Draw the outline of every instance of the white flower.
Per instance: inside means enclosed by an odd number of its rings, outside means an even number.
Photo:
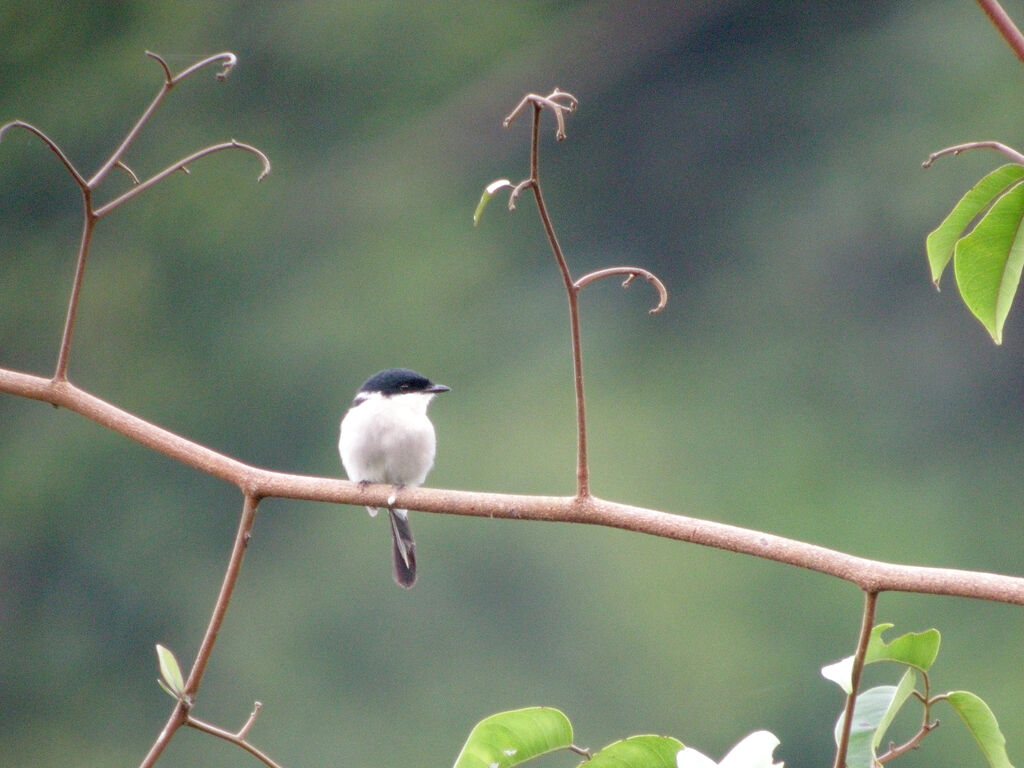
[[[773,734],[767,731],[757,731],[750,734],[733,747],[720,763],[716,763],[705,755],[694,748],[687,747],[677,753],[677,768],[783,768],[783,763],[773,763],[773,752],[780,742]]]

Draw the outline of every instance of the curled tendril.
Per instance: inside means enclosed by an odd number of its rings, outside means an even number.
[[[627,275],[621,286],[626,289],[638,276],[644,279],[654,286],[658,294],[658,303],[648,313],[655,314],[663,310],[667,304],[668,298],[667,288],[661,280],[651,272],[643,268],[632,266],[621,266],[597,270],[581,277],[573,283],[574,290],[578,292],[587,285],[597,280],[615,275]]]
[[[1024,165],[1024,154],[1000,142],[994,141],[977,141],[953,146],[931,153],[926,161],[921,164],[923,168],[930,168],[938,158],[948,155],[958,155],[967,150],[974,149],[993,149],[1007,156],[1010,160],[1019,165]]]
[[[527,106],[532,104],[538,109],[546,107],[552,111],[555,117],[557,125],[556,132],[556,140],[561,141],[566,138],[565,119],[565,114],[574,112],[578,106],[579,100],[570,93],[562,91],[556,87],[547,97],[531,93],[526,95],[503,121],[503,127],[508,128],[517,117],[524,112]]]
[[[228,75],[237,63],[237,56],[230,52],[223,52],[208,57],[192,65],[177,75],[173,75],[167,63],[160,55],[146,50],[145,55],[156,61],[164,71],[166,85],[173,86],[180,82],[195,72],[214,63],[222,62],[223,68],[215,75],[218,82],[226,79]]]

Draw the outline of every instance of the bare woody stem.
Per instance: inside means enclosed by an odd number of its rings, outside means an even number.
[[[898,746],[893,746],[883,754],[879,755],[877,759],[879,764],[885,764],[901,756],[918,748],[926,736],[939,726],[939,721],[932,721],[923,724],[917,733],[905,743]]]
[[[922,165],[923,168],[930,168],[938,158],[948,155],[958,155],[965,151],[975,149],[993,149],[1003,154],[1016,164],[1024,165],[1024,155],[1010,147],[998,141],[974,141],[945,148],[932,153]]]
[[[579,303],[580,291],[592,282],[613,275],[626,275],[623,287],[627,287],[637,276],[650,282],[658,290],[659,299],[651,314],[660,311],[667,303],[668,293],[662,281],[649,271],[638,267],[622,266],[598,270],[574,281],[556,233],[544,198],[539,176],[539,141],[541,116],[544,109],[552,111],[557,122],[556,139],[560,141],[566,138],[565,115],[577,109],[578,100],[571,94],[556,88],[549,96],[528,93],[504,120],[503,124],[506,128],[532,105],[532,121],[530,163],[530,172],[528,178],[514,185],[506,179],[495,181],[486,188],[485,195],[490,196],[498,189],[510,187],[509,208],[513,211],[521,194],[528,189],[533,191],[544,230],[555,257],[568,299],[570,319],[577,420],[577,500],[583,501],[591,497],[588,457],[588,446]],[[481,210],[479,206],[474,221]]]
[[[165,79],[157,94],[115,151],[88,181],[74,166],[60,147],[41,130],[25,122],[15,121],[0,127],[0,140],[8,129],[16,127],[26,129],[44,142],[59,159],[80,189],[83,201],[83,224],[74,277],[53,378],[54,381],[66,381],[73,333],[93,233],[98,220],[177,171],[187,169],[188,164],[208,155],[228,149],[241,149],[257,156],[263,165],[258,180],[262,180],[270,171],[269,158],[255,147],[234,140],[202,149],[180,160],[141,183],[124,162],[124,156],[157,109],[175,86],[194,73],[212,64],[222,64],[223,68],[217,75],[217,80],[223,80],[237,61],[234,54],[227,52],[208,57],[194,64],[175,76],[171,72],[166,62],[155,53],[146,53],[161,66]],[[98,208],[93,205],[93,194],[114,167],[125,169],[137,184],[132,189]]]
[[[533,190],[544,229],[556,259],[567,294],[569,305],[574,372],[574,378],[577,418],[577,497],[582,498],[590,497],[585,395],[582,362],[582,348],[579,312],[579,292],[573,281],[543,196],[539,178],[539,127],[544,101],[532,101],[533,112],[530,165],[530,186]],[[564,125],[560,107],[555,110],[559,118],[559,135],[564,138]],[[506,120],[506,125],[522,107],[522,103]]]
[[[233,733],[227,730],[201,720],[190,715],[185,724],[188,726],[225,740],[240,747],[254,756],[270,768],[281,768],[280,764],[275,761],[247,740],[245,727],[237,733]],[[246,725],[250,726],[259,710],[257,706]]]
[[[854,657],[851,679],[851,690],[848,696],[844,716],[843,724],[837,750],[834,768],[846,768],[847,757],[856,701],[861,680],[867,651],[874,622],[877,604],[878,592],[868,590],[865,594],[865,602],[857,650]]]
[[[393,504],[409,510],[479,517],[597,525],[715,548],[803,568],[844,580],[869,593],[892,591],[962,597],[1024,606],[1024,578],[976,571],[895,564],[865,558],[777,535],[673,512],[665,512],[591,497],[581,500],[569,497],[517,495],[407,487],[398,492]],[[394,489],[388,485],[361,485],[340,479],[291,474],[262,469],[217,452],[123,410],[67,382],[55,382],[46,378],[0,367],[0,392],[45,402],[76,413],[139,444],[208,475],[226,481],[257,500],[270,497],[296,499],[357,506],[387,506]]]
[[[1024,36],[997,0],[977,0],[979,5],[989,18],[1019,59],[1024,63]]]
[[[88,255],[93,234],[98,218],[92,209],[91,198],[91,189],[83,186],[83,225],[73,282],[54,374],[54,381],[62,381],[66,380],[72,338]]]
[[[233,53],[225,52],[208,57],[187,68],[176,76],[172,76],[168,66],[162,57],[147,50],[146,55],[156,61],[161,67],[164,73],[164,82],[157,94],[114,152],[88,182],[90,188],[95,189],[118,163],[122,161],[127,151],[164,100],[174,87],[195,72],[215,63],[224,63],[224,68],[217,76],[217,80],[223,80],[236,63],[237,58]]]
[[[151,768],[159,758],[178,729],[184,725],[193,725],[190,710],[201,683],[234,591],[254,525],[259,499],[253,495],[246,493],[241,517],[222,585],[205,634],[185,685],[185,689],[161,732],[142,762],[139,768]],[[251,745],[244,746],[244,735],[234,742],[252,752]]]

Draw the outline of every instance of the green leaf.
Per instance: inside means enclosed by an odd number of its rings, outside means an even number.
[[[891,623],[883,623],[873,627],[865,657],[865,664],[886,661],[897,662],[927,672],[937,657],[941,636],[937,629],[930,629],[920,633],[907,633],[886,644],[881,636],[895,625]],[[822,676],[836,683],[849,695],[852,687],[851,677],[854,657],[852,655],[821,668]]]
[[[553,751],[570,747],[573,739],[572,727],[567,717],[558,709],[543,707],[533,707],[494,714],[479,722],[472,730],[455,763],[455,768],[508,768]]]
[[[1001,344],[1003,326],[1015,296],[1024,266],[1024,231],[1020,228],[1024,214],[1024,184],[1018,184],[1000,197],[977,224],[971,233],[959,240],[955,246],[954,267],[959,289],[964,302],[989,332],[996,344]]]
[[[881,661],[891,661],[901,663],[927,672],[935,661],[939,650],[941,637],[939,631],[933,628],[920,633],[907,633],[887,643],[882,638],[882,634],[894,625],[891,624],[881,624],[873,628],[864,663],[871,663]]]
[[[992,204],[995,199],[1024,178],[1024,166],[1009,164],[994,170],[977,183],[956,205],[941,224],[927,236],[926,247],[933,282],[938,287],[941,276],[954,253],[954,246],[975,219]]]
[[[182,697],[178,694],[177,694],[171,690],[165,682],[161,678],[157,678],[157,681],[161,688],[172,698],[176,700]]]
[[[184,694],[185,684],[178,663],[173,653],[162,645],[157,644],[156,648],[158,656],[162,684],[169,693],[176,698],[180,698]]]
[[[966,691],[956,691],[948,693],[946,699],[961,718],[980,747],[991,768],[1013,768],[1005,749],[1006,741],[991,710],[984,701],[974,694]]]
[[[498,191],[505,188],[513,188],[512,183],[507,179],[499,179],[489,184],[483,192],[473,215],[473,222],[476,227],[485,209],[491,200]]]
[[[612,743],[594,755],[592,759],[584,764],[589,768],[676,768],[676,755],[685,745],[675,738],[652,735],[638,735]]]
[[[856,701],[847,754],[847,768],[872,768],[875,764],[877,749],[889,727],[899,711],[911,695],[916,684],[916,675],[912,669],[907,669],[898,686],[880,686],[866,690],[859,694]],[[840,716],[833,731],[837,745],[841,737],[845,715],[845,709]]]

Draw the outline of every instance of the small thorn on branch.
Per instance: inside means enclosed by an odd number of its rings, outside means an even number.
[[[570,744],[568,748],[571,751],[586,758],[588,761],[592,759],[593,755],[592,751],[588,748],[583,748],[578,746],[574,744]]]
[[[246,739],[257,719],[262,707],[262,703],[258,701],[254,702],[254,707],[246,722],[236,734],[236,737],[241,740]]]
[[[141,182],[138,177],[130,167],[122,161],[118,160],[115,164],[115,167],[119,168],[129,175],[132,180],[133,184],[137,185]]]
[[[170,84],[173,80],[173,76],[166,61],[159,55],[148,50],[144,52],[146,56],[156,61],[160,65],[164,72],[165,76],[165,83]]]

